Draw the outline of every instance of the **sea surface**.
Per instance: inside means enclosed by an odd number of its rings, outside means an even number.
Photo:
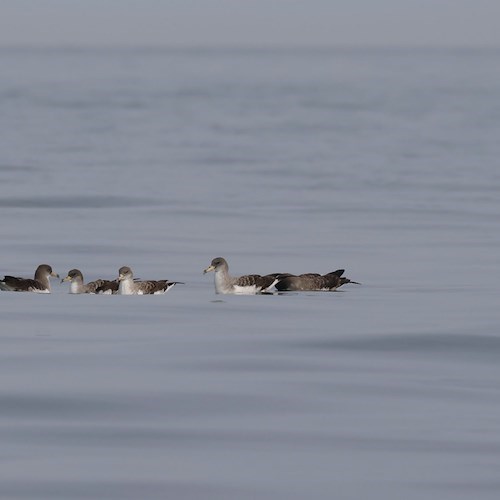
[[[70,296],[68,284],[53,280],[51,295],[0,292],[0,498],[12,500],[159,500],[342,500],[499,499],[500,482],[500,50],[364,49],[57,49],[13,48],[0,50],[0,273],[31,277],[39,263],[49,263],[63,278],[71,268],[79,268],[87,280],[117,277],[118,268],[128,264],[141,279],[168,279],[185,282],[163,296]],[[201,273],[217,255],[228,259],[231,274],[329,272],[339,268],[362,285],[346,285],[338,291],[249,296],[216,296],[212,274]]]

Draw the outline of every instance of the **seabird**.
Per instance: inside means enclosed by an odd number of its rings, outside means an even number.
[[[125,295],[164,294],[176,284],[183,284],[185,283],[165,280],[134,281],[133,273],[130,267],[124,266],[119,269],[118,284],[119,282],[118,294]]]
[[[101,293],[106,293],[102,290],[105,286],[107,288],[105,289],[112,288],[118,289],[118,282],[108,280],[100,279],[84,284],[84,279],[80,270],[76,269],[71,269],[65,278],[61,280],[61,283],[69,281],[71,284],[69,293],[74,294],[82,294],[86,293],[91,294],[96,294],[99,289]]]
[[[296,276],[297,275],[282,275],[278,277],[278,281],[275,286],[277,290],[282,291],[333,291],[346,283],[361,284],[342,276],[344,272],[343,268],[333,272],[323,275],[315,273],[307,273]]]
[[[28,279],[10,276],[4,276],[3,280],[0,280],[0,290],[9,291],[44,293],[50,293],[51,290],[49,278],[50,276],[59,278],[59,274],[54,273],[50,265],[42,264],[38,266],[35,272],[34,279]]]
[[[255,274],[236,277],[229,276],[227,261],[223,257],[218,257],[213,259],[210,265],[204,270],[204,274],[214,270],[214,277],[215,289],[217,294],[258,294],[266,291],[278,282],[278,278],[273,275],[269,275],[263,276]]]

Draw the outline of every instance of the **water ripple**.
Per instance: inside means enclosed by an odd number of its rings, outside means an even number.
[[[323,339],[299,344],[304,348],[327,350],[342,350],[382,352],[411,352],[447,354],[470,354],[493,355],[498,359],[500,355],[500,337],[481,335],[449,334],[435,334],[412,334],[379,336],[375,338],[371,337],[332,339]]]
[[[36,499],[66,500],[70,498],[75,499],[92,499],[121,500],[145,498],[152,500],[170,498],[178,500],[201,498],[208,500],[232,500],[236,498],[244,500],[249,500],[259,497],[258,493],[247,489],[216,485],[204,482],[182,481],[174,481],[168,480],[160,481],[123,479],[119,480],[59,480],[27,480],[20,481],[12,480],[2,481],[0,488],[0,495],[4,498],[27,500]]]
[[[117,196],[99,195],[91,196],[76,196],[26,197],[4,198],[0,199],[0,207],[7,208],[26,208],[49,209],[73,208],[78,209],[101,208],[147,207],[158,205],[159,201],[148,198],[141,198]]]

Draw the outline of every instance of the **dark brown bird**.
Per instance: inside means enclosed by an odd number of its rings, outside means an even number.
[[[50,265],[44,264],[38,266],[35,272],[34,279],[29,279],[18,277],[8,276],[4,276],[3,280],[0,280],[0,290],[9,291],[45,293],[51,293],[51,288],[49,278],[51,277],[55,277],[59,278],[59,274],[54,273]]]
[[[174,286],[177,284],[185,284],[180,282],[166,280],[134,281],[132,269],[126,266],[119,269],[118,283],[119,284],[117,293],[123,295],[135,295],[158,294],[164,294]]]
[[[265,292],[279,280],[273,275],[267,275],[263,276],[255,274],[245,275],[238,277],[233,277],[229,275],[228,264],[226,260],[222,257],[218,257],[213,259],[210,265],[204,270],[204,274],[214,271],[214,276],[215,290],[217,294],[247,294],[251,295]]]
[[[333,291],[346,283],[361,284],[342,276],[344,272],[343,268],[333,272],[323,275],[312,273],[307,273],[296,276],[297,275],[281,275],[275,286],[277,290],[282,291]]]
[[[116,291],[118,288],[118,283],[115,281],[100,279],[85,284],[84,281],[83,275],[79,269],[73,269],[69,271],[67,276],[60,281],[62,282],[71,282],[69,293],[74,294],[82,294],[86,293],[90,294],[94,294],[98,293],[97,290],[101,289],[109,284],[116,287]]]

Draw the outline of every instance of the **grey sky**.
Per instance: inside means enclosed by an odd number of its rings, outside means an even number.
[[[0,46],[11,45],[176,45],[253,45],[355,45],[482,46],[500,46],[500,0],[0,0]]]

